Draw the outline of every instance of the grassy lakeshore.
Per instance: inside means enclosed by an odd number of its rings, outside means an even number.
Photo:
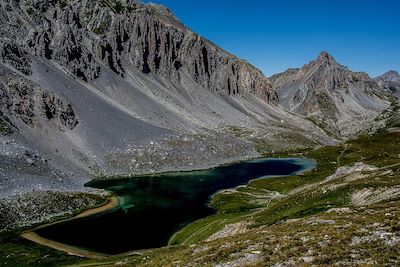
[[[283,220],[313,215],[335,207],[340,207],[350,204],[349,194],[351,190],[350,185],[331,192],[330,194],[315,194],[307,195],[290,193],[294,190],[323,181],[327,177],[334,173],[336,169],[342,166],[351,165],[361,161],[379,167],[389,166],[400,162],[400,134],[381,132],[371,136],[363,136],[358,139],[337,146],[325,147],[301,154],[306,157],[317,160],[318,167],[303,175],[264,179],[257,180],[250,182],[248,186],[219,193],[213,197],[212,206],[218,210],[218,214],[198,221],[186,227],[174,235],[170,242],[172,244],[191,244],[205,239],[218,230],[222,230],[225,225],[251,218],[256,226],[267,225]],[[261,202],[258,196],[267,194],[272,191],[278,192],[286,197],[280,198],[271,198]]]
[[[32,243],[28,247],[27,240],[15,242],[15,248],[20,249],[23,243],[25,249],[40,251],[39,255],[49,262],[77,266],[125,265],[132,266],[171,266],[191,264],[201,266],[209,266],[216,263],[239,263],[254,266],[264,266],[266,261],[270,264],[314,265],[331,265],[336,262],[345,265],[397,265],[400,259],[400,119],[396,105],[386,128],[375,133],[362,135],[357,138],[335,146],[322,147],[315,150],[289,152],[284,155],[263,155],[273,156],[307,157],[317,161],[317,168],[302,175],[254,180],[247,185],[220,192],[213,197],[211,205],[218,210],[217,214],[194,222],[175,234],[170,240],[170,246],[162,248],[135,252],[99,259],[86,259],[76,257]],[[26,259],[21,252],[21,259]]]
[[[51,225],[57,224],[90,216],[104,212],[115,208],[119,206],[119,201],[117,197],[109,197],[108,202],[104,205],[86,210],[73,217],[58,221],[38,226],[33,229],[25,231],[20,236],[35,243],[42,245],[61,251],[68,253],[70,255],[82,257],[93,258],[104,258],[109,255],[94,252],[86,251],[82,249],[47,239],[38,235],[35,231],[39,229],[47,227]]]
[[[317,160],[317,168],[302,175],[256,180],[245,186],[220,192],[213,197],[211,205],[218,210],[217,214],[197,221],[185,227],[171,238],[169,247],[145,251],[136,254],[111,257],[103,262],[90,260],[85,264],[109,264],[114,263],[139,266],[165,266],[184,265],[188,263],[206,266],[216,263],[242,263],[254,266],[264,266],[266,261],[271,264],[282,263],[301,265],[330,265],[336,262],[353,265],[391,265],[400,262],[400,138],[398,117],[395,113],[388,122],[389,127],[372,134],[366,134],[337,146],[322,147],[316,150],[295,152],[289,156],[302,156]]]
[[[82,255],[82,251],[81,251],[71,247],[68,251],[68,246],[44,239],[34,233],[33,230],[54,224],[93,215],[115,207],[118,205],[118,199],[114,197],[110,197],[103,200],[95,206],[81,210],[77,210],[74,212],[75,216],[68,216],[53,218],[46,224],[41,224],[33,228],[8,230],[0,232],[0,266],[53,266],[57,263],[68,264],[76,263],[82,261],[85,257],[94,255]]]

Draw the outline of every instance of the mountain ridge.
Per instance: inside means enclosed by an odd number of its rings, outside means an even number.
[[[375,79],[382,88],[388,92],[395,95],[395,96],[400,97],[400,76],[398,72],[394,70],[391,70],[379,76],[375,78]]]
[[[338,136],[349,136],[362,129],[362,124],[373,119],[389,106],[389,103],[386,96],[381,89],[379,85],[364,72],[353,72],[346,67],[340,64],[330,55],[324,51],[315,59],[299,69],[290,69],[283,73],[272,76],[271,80],[279,98],[281,104],[293,112],[308,117],[324,128],[331,134]]]

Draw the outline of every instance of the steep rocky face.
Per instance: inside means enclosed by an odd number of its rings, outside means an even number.
[[[382,75],[375,78],[375,79],[381,87],[382,88],[387,91],[399,97],[400,97],[400,76],[397,71],[391,70]]]
[[[31,69],[30,68],[30,60],[26,52],[20,49],[16,44],[4,43],[1,53],[1,58],[3,62],[11,66],[22,73],[26,75],[31,75],[32,73]]]
[[[317,59],[305,65],[299,69],[291,69],[281,74],[276,75],[271,78],[274,87],[278,94],[280,103],[287,108],[294,112],[308,117],[330,133],[340,137],[342,135],[347,136],[363,128],[362,124],[378,115],[384,109],[389,105],[385,96],[382,94],[378,84],[365,73],[355,72],[350,71],[347,67],[341,65],[330,55],[326,52],[322,52]]]
[[[54,123],[54,124],[71,130],[78,124],[78,120],[73,110],[71,105],[51,91],[44,90],[37,85],[21,76],[13,73],[4,73],[0,73],[0,114],[9,118],[15,118],[19,119],[28,126],[33,127],[37,126],[40,120],[43,120]]]
[[[217,47],[205,39],[192,32],[177,20],[169,10],[161,6],[153,4],[143,4],[136,1],[96,1],[92,0],[80,1],[70,1],[8,0],[2,2],[2,15],[0,22],[10,27],[0,30],[5,39],[11,38],[13,42],[4,44],[3,59],[28,75],[30,70],[21,70],[27,63],[20,58],[26,53],[32,53],[41,58],[54,61],[84,81],[96,80],[101,74],[103,66],[107,66],[117,74],[123,77],[134,68],[145,74],[168,79],[176,84],[181,84],[181,76],[187,76],[203,87],[226,95],[251,94],[271,103],[275,103],[277,99],[268,80],[258,69]]]
[[[274,88],[280,88],[287,84],[288,84],[295,81],[295,77],[299,70],[298,68],[290,68],[284,72],[276,74],[270,77],[270,80]]]

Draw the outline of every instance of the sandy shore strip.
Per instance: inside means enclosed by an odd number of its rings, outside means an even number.
[[[119,201],[117,197],[110,197],[105,205],[99,207],[88,209],[73,217],[66,219],[42,225],[38,226],[33,229],[26,231],[21,234],[21,237],[41,245],[47,246],[57,250],[65,252],[71,255],[82,257],[93,258],[104,258],[110,255],[95,252],[87,251],[83,249],[61,243],[48,239],[42,237],[35,232],[36,230],[57,224],[73,220],[90,216],[104,212],[115,208],[119,206]]]

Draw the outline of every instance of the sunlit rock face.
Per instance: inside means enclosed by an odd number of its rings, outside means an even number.
[[[322,52],[317,59],[305,65],[299,69],[290,69],[283,73],[272,76],[271,80],[278,95],[280,103],[288,109],[298,114],[306,116],[313,120],[327,131],[336,136],[348,136],[364,129],[366,125],[383,111],[389,104],[387,97],[380,88],[377,82],[370,78],[366,73],[360,72],[354,72],[350,70],[345,66],[339,64],[331,55],[326,52]]]
[[[375,78],[375,79],[381,87],[382,88],[388,92],[395,95],[395,96],[400,97],[400,76],[397,71],[391,70],[382,75]]]
[[[174,83],[181,84],[181,76],[187,76],[196,83],[210,90],[229,95],[250,93],[268,102],[276,103],[277,99],[268,80],[258,69],[228,53],[190,30],[177,20],[173,14],[165,7],[153,4],[144,4],[133,1],[120,2],[114,1],[5,1],[2,6],[4,13],[2,21],[10,24],[1,30],[2,35],[11,39],[5,42],[5,49],[20,47],[18,54],[31,53],[41,58],[56,62],[84,81],[97,79],[104,67],[123,77],[132,69],[137,69],[147,75],[153,75],[165,78]],[[8,59],[9,61],[19,62],[18,56],[14,53],[16,60]]]

